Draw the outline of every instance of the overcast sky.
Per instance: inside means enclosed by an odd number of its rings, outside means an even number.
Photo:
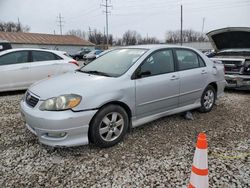
[[[109,16],[109,32],[116,37],[121,37],[124,32],[129,29],[138,31],[143,36],[154,36],[160,39],[164,39],[167,30],[176,30],[180,28],[180,5],[183,4],[183,29],[192,29],[198,31],[202,31],[202,26],[203,18],[205,18],[204,27],[204,32],[223,27],[234,26],[239,26],[250,27],[250,0],[110,0],[108,4],[112,4],[111,13]],[[59,34],[60,30],[58,26],[57,18],[60,12],[63,19],[63,34],[71,29],[79,29],[87,31],[90,26],[93,29],[97,29],[103,32],[105,24],[105,14],[103,13],[104,7],[99,6],[106,0],[0,0],[0,21],[12,21],[17,22],[18,18],[22,24],[30,26],[30,32],[41,33],[48,33],[53,34],[55,29],[55,33]]]

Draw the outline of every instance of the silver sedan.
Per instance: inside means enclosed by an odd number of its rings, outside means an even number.
[[[193,109],[197,109],[202,112],[208,112],[212,109],[216,99],[223,94],[225,85],[224,72],[224,68],[222,64],[216,64],[210,60],[200,52],[194,49],[185,47],[161,45],[149,45],[145,46],[137,46],[114,49],[85,66],[74,72],[51,78],[33,85],[27,91],[21,102],[21,112],[26,123],[27,128],[35,134],[41,143],[52,146],[74,146],[87,144],[91,142],[100,147],[109,147],[114,145],[121,141],[129,129],[141,125],[159,118],[165,116],[182,112]]]

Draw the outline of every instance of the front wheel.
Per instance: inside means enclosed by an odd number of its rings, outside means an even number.
[[[125,110],[121,107],[117,105],[108,105],[107,107],[101,108],[92,121],[90,125],[90,140],[97,146],[102,148],[109,147],[110,147],[116,144],[121,141],[124,137],[126,133],[128,128],[129,122],[128,116]]]
[[[199,111],[204,113],[206,112],[210,112],[212,110],[213,106],[214,106],[216,93],[214,87],[210,85],[208,86],[207,86],[202,95],[201,100],[201,108],[200,106]]]

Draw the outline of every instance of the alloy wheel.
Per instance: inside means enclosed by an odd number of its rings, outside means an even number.
[[[207,110],[211,108],[213,106],[214,100],[214,92],[211,90],[207,90],[204,96],[204,106]]]
[[[118,138],[122,132],[124,127],[124,120],[121,114],[117,112],[112,112],[104,116],[104,117],[101,122],[99,126],[99,132],[102,139],[109,142],[114,140]]]

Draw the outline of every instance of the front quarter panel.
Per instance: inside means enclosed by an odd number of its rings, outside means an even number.
[[[131,80],[127,78],[125,79],[121,79],[117,78],[117,80],[107,83],[101,87],[97,88],[93,88],[93,90],[86,92],[83,94],[81,103],[77,107],[72,110],[77,111],[81,111],[93,109],[98,109],[102,107],[104,105],[111,102],[121,102],[126,104],[130,109],[133,114],[134,114],[135,102],[135,85],[134,80]]]

